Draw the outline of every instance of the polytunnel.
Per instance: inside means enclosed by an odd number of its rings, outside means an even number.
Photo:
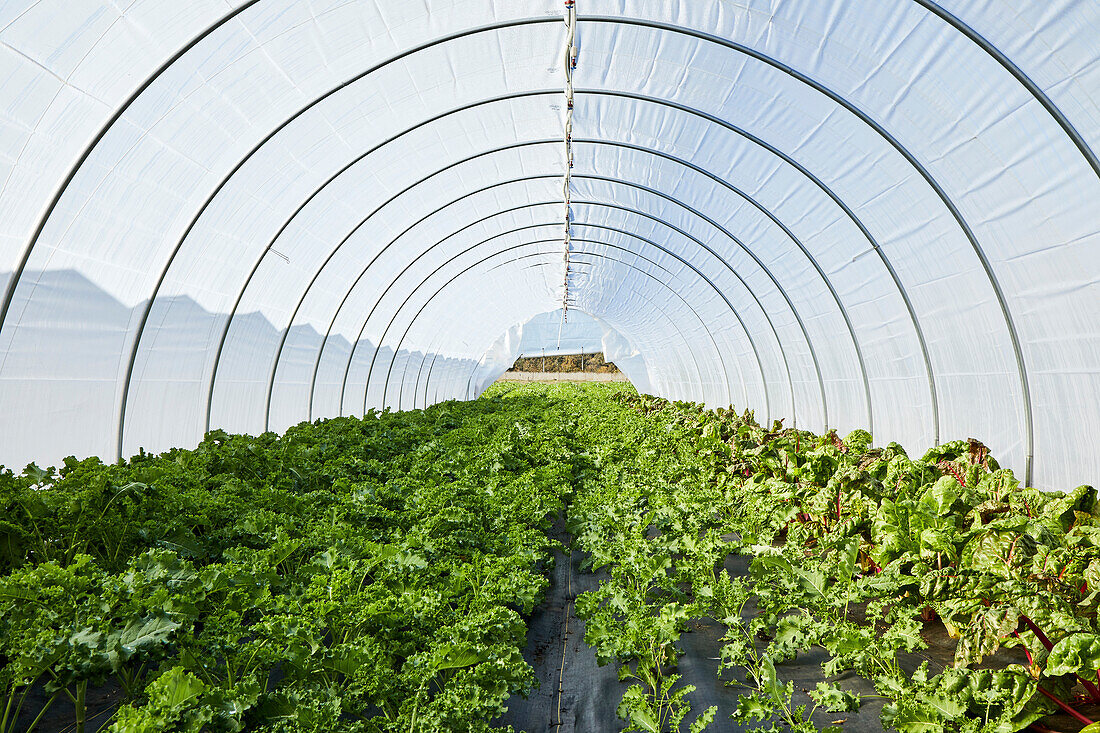
[[[693,733],[762,730],[802,733],[1098,733],[1100,721],[1100,210],[1100,0],[0,0],[0,678],[0,733],[467,733]]]
[[[1091,480],[1100,472],[1100,308],[1096,285],[1100,277],[1100,6],[1089,0],[812,0],[764,1],[488,0],[194,0],[7,0],[0,5],[4,180],[0,203],[0,404],[0,462],[12,466],[91,454],[113,457],[194,444],[211,428],[254,433],[322,417],[476,397],[516,355],[491,350],[501,335],[549,311],[581,312],[599,320],[609,342],[638,357],[635,377],[661,396],[754,410],[758,418],[816,430],[860,428],[917,450],[966,435],[979,436],[1030,485],[1058,488]]]

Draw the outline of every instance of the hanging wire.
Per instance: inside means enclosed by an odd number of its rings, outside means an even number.
[[[562,299],[562,317],[559,326],[558,343],[559,349],[563,326],[567,321],[568,315],[571,239],[571,174],[573,166],[572,133],[572,122],[574,106],[573,73],[577,65],[578,50],[576,44],[576,13],[575,0],[564,0],[564,17],[567,28],[565,51],[563,62],[565,74],[564,160],[563,187],[564,215]]]

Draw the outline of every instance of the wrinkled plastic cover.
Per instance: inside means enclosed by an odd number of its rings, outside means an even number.
[[[941,440],[976,436],[1035,486],[1063,487],[1094,480],[1100,470],[1100,164],[1100,5],[1092,0],[664,0],[577,0],[578,65],[573,74],[570,273],[563,277],[564,25],[560,0],[133,0],[5,0],[0,6],[0,409],[0,463],[55,463],[66,454],[116,456],[194,443],[210,428],[254,432],[383,406],[404,409],[476,394],[492,374],[487,355],[510,329],[563,306],[595,318],[637,386],[669,397],[753,409],[758,418],[817,430],[866,428],[917,453]]]

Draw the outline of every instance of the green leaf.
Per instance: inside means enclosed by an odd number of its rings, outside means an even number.
[[[13,600],[39,602],[39,594],[26,588],[10,583],[0,581],[0,599],[7,598]]]
[[[738,705],[737,709],[733,715],[734,719],[741,721],[764,721],[772,714],[773,707],[767,704],[755,694],[749,695],[741,695],[738,700]]]
[[[967,705],[956,700],[947,698],[943,696],[931,696],[924,699],[924,702],[929,705],[946,719],[954,719],[964,714],[968,710]]]
[[[907,709],[899,712],[893,721],[893,727],[900,733],[942,733],[944,728],[940,714],[935,709],[924,708],[926,709]]]
[[[434,660],[431,666],[436,671],[469,667],[488,660],[483,652],[469,647],[463,647],[452,645],[448,645],[442,648],[442,656]]]
[[[962,487],[953,476],[943,476],[922,496],[920,504],[925,508],[940,516],[947,515],[961,495]]]
[[[162,733],[168,730],[190,733],[198,733],[213,718],[213,711],[205,708],[200,703],[200,699],[209,692],[207,686],[183,667],[174,667],[146,687],[148,702],[140,708],[129,706],[123,707],[111,729],[112,733]]]
[[[300,540],[284,540],[272,547],[270,553],[271,565],[278,566],[297,550],[302,544]]]
[[[858,537],[848,537],[837,549],[835,556],[835,569],[838,580],[844,584],[850,581],[854,573],[859,552],[860,542]]]
[[[824,573],[814,570],[808,570],[795,566],[785,557],[772,555],[765,555],[757,558],[756,562],[765,567],[775,568],[788,575],[795,581],[797,585],[814,597],[824,597],[827,582]]]
[[[42,469],[34,463],[30,463],[25,468],[22,475],[28,478],[35,484],[40,485],[45,484],[51,481],[54,477],[54,471],[53,467],[46,469]]]
[[[116,642],[130,655],[144,647],[157,645],[165,642],[172,633],[181,625],[167,617],[160,616],[131,621],[124,629],[119,632],[111,634],[111,640]]]
[[[169,708],[180,708],[206,691],[206,686],[196,677],[182,667],[175,667],[155,681],[157,688],[155,692],[157,701]]]
[[[1093,559],[1086,568],[1083,577],[1089,590],[1093,592],[1100,592],[1100,559]]]
[[[1010,635],[1018,627],[1020,612],[1012,605],[997,605],[975,614],[970,624],[963,633],[956,650],[954,665],[958,668],[978,664],[987,656],[994,653],[999,649],[1002,639]]]
[[[792,691],[792,685],[784,685],[779,681],[772,657],[764,655],[760,664],[761,682],[761,691],[777,705],[782,706],[789,702]]]
[[[1063,639],[1056,643],[1047,658],[1045,674],[1049,676],[1058,676],[1066,674],[1080,674],[1092,679],[1100,668],[1100,635],[1092,634],[1074,634]]]
[[[661,733],[657,722],[647,710],[631,710],[631,722],[642,729],[651,733]]]
[[[809,692],[810,696],[817,705],[831,712],[848,712],[858,710],[860,703],[859,695],[840,689],[834,684],[823,682],[818,682],[815,690]]]
[[[366,663],[365,656],[356,650],[333,651],[331,656],[322,663],[324,667],[340,673],[349,677],[351,676]],[[455,666],[445,666],[441,667],[436,667],[437,672],[443,669],[458,668]],[[457,665],[460,666],[470,666],[468,665]]]
[[[689,733],[702,733],[713,721],[718,710],[718,706],[710,706],[699,715],[691,724],[689,729]]]

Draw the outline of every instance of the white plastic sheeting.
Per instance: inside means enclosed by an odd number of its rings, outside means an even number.
[[[486,353],[507,330],[562,305],[596,318],[645,369],[645,388],[672,397],[754,409],[759,417],[817,429],[863,427],[919,451],[940,440],[976,435],[1036,486],[1093,482],[1100,471],[1100,162],[1100,5],[1090,0],[664,0],[579,0],[573,110],[569,274],[563,289],[564,10],[559,0],[192,0],[0,0],[0,289],[0,462],[13,466],[75,454],[122,455],[195,443],[209,427],[258,432],[317,417],[475,396],[484,384]]]

